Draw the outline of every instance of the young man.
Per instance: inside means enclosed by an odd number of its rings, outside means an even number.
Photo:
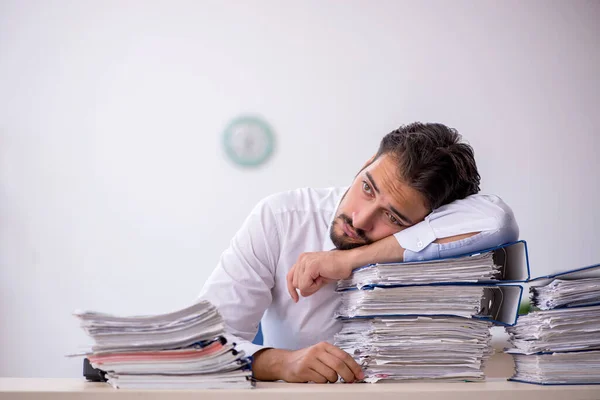
[[[340,301],[333,281],[349,276],[353,269],[372,262],[409,261],[440,258],[474,251],[517,240],[518,228],[511,209],[496,196],[478,194],[480,177],[477,170],[472,147],[462,142],[458,132],[441,124],[414,124],[398,128],[384,137],[377,153],[359,172],[349,188],[301,189],[273,195],[263,200],[255,207],[222,256],[218,265],[204,286],[200,296],[217,306],[234,341],[249,355],[254,355],[253,374],[260,380],[284,380],[290,382],[336,382],[340,376],[349,382],[362,378],[361,368],[351,356],[329,343],[342,326],[332,317]],[[265,346],[251,344],[261,320]]]

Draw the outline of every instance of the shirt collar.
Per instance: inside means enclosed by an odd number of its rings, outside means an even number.
[[[336,248],[331,239],[330,235],[331,227],[335,219],[341,201],[347,192],[350,187],[346,187],[343,192],[339,196],[339,197],[336,201],[336,205],[329,219],[329,221],[323,244],[322,250],[325,251],[335,250]]]

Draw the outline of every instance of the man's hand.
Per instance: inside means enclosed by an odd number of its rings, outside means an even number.
[[[327,284],[350,276],[353,269],[353,265],[348,258],[349,253],[346,251],[328,251],[324,252],[311,252],[301,254],[297,261],[287,274],[287,283],[289,294],[296,303],[299,299],[296,289],[300,289],[300,294],[305,297],[312,295],[322,287]]]
[[[256,354],[253,366],[253,373],[258,380],[275,380],[282,379],[288,382],[302,383],[306,382],[325,383],[338,381],[338,376],[343,378],[347,382],[363,379],[364,375],[362,369],[350,355],[341,349],[326,342],[322,342],[307,348],[295,351],[291,351],[276,349],[266,349]]]

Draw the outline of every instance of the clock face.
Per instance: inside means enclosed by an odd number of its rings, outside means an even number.
[[[241,117],[232,121],[225,130],[224,135],[223,142],[225,150],[230,159],[239,165],[246,166],[258,166],[268,159],[273,150],[274,144],[274,137],[270,127],[265,121],[256,117]]]

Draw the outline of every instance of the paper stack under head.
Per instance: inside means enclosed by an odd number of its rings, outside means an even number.
[[[334,344],[351,354],[364,369],[366,382],[423,380],[438,381],[480,381],[485,379],[484,370],[486,360],[492,355],[490,328],[494,322],[512,325],[516,319],[522,288],[514,285],[497,285],[502,280],[524,279],[526,275],[519,270],[527,264],[510,265],[506,262],[509,258],[504,248],[498,248],[505,256],[501,257],[494,251],[442,260],[388,264],[373,264],[355,271],[352,276],[337,283],[342,302],[335,315],[342,321],[342,330],[334,337]],[[524,244],[518,243],[511,247],[524,257]],[[519,272],[508,273],[511,266]]]

